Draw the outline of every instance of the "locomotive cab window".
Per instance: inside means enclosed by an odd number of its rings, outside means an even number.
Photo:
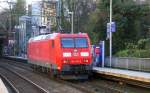
[[[87,39],[85,38],[75,38],[75,47],[78,48],[87,48],[88,46]]]
[[[61,46],[64,48],[74,48],[74,42],[73,38],[62,38],[61,41]]]
[[[64,48],[87,48],[88,46],[87,38],[61,38],[61,46]]]

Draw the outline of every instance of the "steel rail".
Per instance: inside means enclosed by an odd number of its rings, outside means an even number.
[[[1,66],[0,67],[2,67],[2,68],[7,70],[18,76],[22,79],[26,81],[39,89],[44,93],[49,93],[49,92],[37,84],[33,82],[27,78],[23,76],[15,71],[13,71],[8,68]]]
[[[3,80],[7,83],[12,90],[13,91],[16,93],[20,93],[18,89],[8,80],[5,76],[0,73],[0,76],[2,79]]]
[[[95,92],[91,90],[86,88],[85,86],[81,86],[80,84],[74,84],[74,83],[62,80],[49,77],[50,78],[60,83],[68,85],[80,90],[87,93],[91,93]],[[8,62],[6,63],[14,65],[20,68],[27,69],[25,70],[31,71],[29,68],[23,67],[28,65],[27,64],[28,63],[25,63],[15,62],[15,64]],[[93,86],[97,86],[98,88],[98,86],[102,88],[114,91],[121,93],[122,91],[118,89],[114,89],[113,87],[103,86],[94,84],[96,85]],[[40,72],[35,71],[37,72],[35,73],[41,74],[42,74],[42,75],[47,77],[49,75],[44,74]],[[121,82],[122,82],[126,83],[128,82],[126,82],[121,80]],[[24,63],[26,65],[22,66]],[[132,83],[127,83],[130,84],[133,85]],[[139,86],[140,85],[135,85],[134,83],[135,86]],[[143,88],[148,88],[146,87],[145,87]],[[18,64],[22,64],[20,65]],[[30,66],[30,65],[29,64],[29,66]],[[112,80],[113,80],[113,79],[112,78]]]
[[[55,81],[62,84],[65,84],[70,86],[74,88],[79,90],[85,93],[93,93],[94,91],[92,91],[88,89],[86,87],[83,87],[83,86],[79,86],[77,84],[73,84],[74,83],[68,82],[60,79],[54,78],[53,77],[48,77],[53,80]],[[8,64],[10,64],[20,68],[22,68],[27,70],[29,70],[29,69],[27,69],[25,67],[21,65],[21,66],[18,64],[19,62],[18,63],[16,61],[15,64],[13,64],[8,62]],[[41,74],[47,77],[47,75],[39,72],[35,72],[39,74]],[[23,64],[21,63],[21,64]],[[25,63],[24,63],[25,64]],[[30,70],[31,71],[31,70]]]

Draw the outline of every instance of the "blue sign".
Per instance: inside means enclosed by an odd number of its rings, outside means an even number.
[[[111,22],[111,32],[115,32],[116,30],[116,26],[115,22]],[[110,32],[110,23],[107,23],[107,32]]]

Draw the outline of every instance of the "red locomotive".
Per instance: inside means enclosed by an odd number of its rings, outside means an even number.
[[[55,75],[64,76],[68,76],[72,78],[74,77],[78,78],[87,77],[91,70],[91,60],[90,45],[90,41],[88,35],[84,33],[74,34],[68,34],[52,33],[54,34],[41,35],[30,39],[28,43],[27,56],[28,54],[28,62],[32,64],[34,67],[35,68],[41,68],[39,69],[50,71],[51,74]]]

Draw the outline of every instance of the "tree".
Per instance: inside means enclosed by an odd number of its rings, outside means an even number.
[[[11,15],[11,21],[12,22],[11,26],[12,28],[10,29],[13,29],[15,25],[18,25],[19,23],[19,17],[26,14],[26,5],[25,0],[17,0],[17,1],[14,5],[14,2],[12,6],[12,3],[10,3],[12,7],[11,12],[11,14],[10,13],[8,9],[3,10],[0,14],[0,26],[3,30],[7,31],[9,28],[9,24],[8,26],[10,19],[9,18],[10,16],[8,15]]]
[[[93,0],[63,0],[63,7],[64,13],[67,8],[68,10],[74,12],[74,32],[76,33],[81,32],[85,32],[85,30],[84,26],[88,20],[87,20],[89,16],[90,12],[94,10],[96,6],[94,7],[95,2],[94,4]],[[68,28],[71,28],[71,22],[67,21],[68,22],[69,22]]]
[[[144,25],[148,25],[148,20],[146,23],[146,20],[144,21],[148,16],[150,13],[149,6],[146,4],[142,5],[138,5],[134,2],[130,0],[125,0],[127,1],[121,0],[113,0],[113,21],[115,21],[117,26],[116,29],[117,30],[114,34],[113,32],[113,53],[115,53],[118,51],[126,48],[126,44],[129,43],[135,43],[141,38],[145,37],[147,32],[144,32]],[[96,11],[92,12],[90,15],[89,21],[85,27],[86,28],[91,30],[86,32],[90,33],[89,34],[91,38],[94,43],[98,43],[100,39],[101,40],[105,40],[106,38],[106,25],[109,21],[109,0],[99,0],[98,4],[97,2],[97,7]],[[106,46],[108,47],[109,44],[107,42],[109,41],[106,41]],[[108,48],[107,50],[109,50]]]
[[[26,14],[26,1],[24,0],[17,0],[17,1],[12,10],[12,16],[13,28],[14,26],[19,24],[19,17]]]
[[[0,25],[1,31],[5,31],[6,32],[9,28],[9,26],[8,23],[9,25],[8,21],[9,17],[8,14],[9,16],[9,11],[7,10],[3,11],[0,13]]]
[[[147,3],[143,4],[139,4],[136,2],[132,0],[113,0],[113,21],[117,22],[116,23],[116,31],[117,32],[113,33],[113,52],[114,54],[118,51],[125,49],[128,43],[137,43],[139,39],[143,38],[147,38],[149,34],[150,16],[150,11],[149,4]],[[69,10],[74,12],[74,32],[84,32],[88,33],[91,39],[93,45],[94,44],[98,44],[100,40],[106,40],[106,50],[110,50],[108,49],[109,45],[109,41],[107,40],[106,39],[106,25],[109,21],[109,0],[97,0],[95,3],[95,0],[63,0],[64,4],[63,6],[68,8]],[[69,29],[70,27],[70,22],[68,21],[66,22],[64,20],[64,24],[67,24],[69,23]],[[68,26],[68,25],[66,25],[66,27]]]

